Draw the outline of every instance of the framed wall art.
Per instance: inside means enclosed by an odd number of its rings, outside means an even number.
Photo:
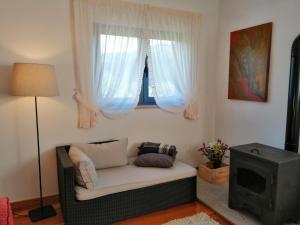
[[[263,102],[267,102],[268,92],[268,84],[271,48],[272,32],[272,23],[265,24],[237,31],[231,32],[230,49],[229,83],[228,92],[228,98],[230,99],[254,101]]]

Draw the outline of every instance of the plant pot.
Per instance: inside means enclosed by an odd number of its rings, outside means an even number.
[[[222,161],[215,161],[208,163],[211,164],[214,170],[215,169],[222,167]]]
[[[209,161],[208,163],[202,164],[199,165],[198,174],[198,176],[207,181],[210,183],[218,184],[227,182],[229,178],[229,165],[222,163],[221,167],[217,168],[213,168],[212,164]]]

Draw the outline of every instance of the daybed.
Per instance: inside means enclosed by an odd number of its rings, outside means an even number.
[[[104,225],[136,216],[141,215],[186,203],[195,201],[196,197],[196,170],[192,167],[179,161],[175,162],[173,167],[169,169],[153,168],[145,168],[137,167],[131,164],[125,166],[99,170],[97,172],[99,179],[99,183],[94,190],[90,190],[80,187],[75,184],[75,170],[68,154],[70,146],[56,147],[59,190],[60,200],[63,216],[66,225]]]

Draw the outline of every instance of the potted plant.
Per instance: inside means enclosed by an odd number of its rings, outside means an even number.
[[[222,183],[227,181],[229,177],[229,167],[228,165],[223,163],[223,158],[224,160],[225,155],[229,148],[227,144],[223,143],[219,138],[217,141],[218,142],[210,143],[207,145],[203,142],[203,146],[198,150],[210,161],[205,164],[203,164],[199,165],[199,176],[204,179],[210,182],[211,183]]]

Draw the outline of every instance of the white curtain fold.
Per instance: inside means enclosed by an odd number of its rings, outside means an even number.
[[[148,61],[150,84],[153,88],[156,102],[159,107],[167,111],[177,113],[186,110],[185,117],[189,119],[194,119],[198,118],[196,96],[198,81],[198,53],[200,21],[200,16],[196,14],[132,3],[117,0],[113,1],[107,0],[73,0],[74,18],[74,29],[76,90],[73,98],[78,102],[79,112],[79,127],[88,128],[93,126],[97,115],[100,111],[105,117],[116,118],[126,114],[137,106],[141,87],[146,54],[149,56]]]
[[[146,54],[143,39],[143,33],[141,30],[128,28],[123,26],[97,25],[96,32],[97,41],[96,48],[97,53],[95,57],[97,63],[95,66],[95,73],[96,75],[94,81],[96,101],[102,112],[106,117],[113,118],[120,117],[136,107],[138,103],[138,99],[141,89],[144,66],[144,61]]]
[[[129,3],[118,1],[92,0],[73,0],[74,14],[75,47],[76,67],[76,83],[77,89],[74,98],[79,104],[79,127],[84,127],[88,128],[93,126],[97,114],[100,110],[106,117],[113,118],[120,117],[136,107],[138,103],[138,99],[141,87],[146,51],[143,39],[144,35],[143,32],[145,12],[145,7],[142,5]]]
[[[198,107],[194,96],[197,96],[198,75],[198,62],[200,18],[197,14],[173,10],[163,9],[155,7],[149,7],[147,14],[147,18],[149,41],[149,62],[150,80],[154,89],[156,103],[161,108],[169,112],[176,113],[186,111],[189,111],[183,115],[194,115],[187,119],[194,119],[198,118]]]

